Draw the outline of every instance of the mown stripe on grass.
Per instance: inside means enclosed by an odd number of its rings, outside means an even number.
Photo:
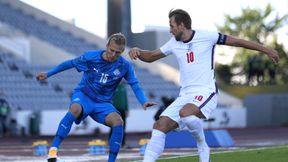
[[[211,154],[223,154],[228,153],[243,152],[256,151],[268,149],[272,149],[287,148],[288,150],[288,145],[284,145],[280,146],[275,146],[267,147],[251,148],[247,148],[249,149],[242,148],[235,150],[230,150],[211,152]],[[198,154],[194,154],[192,155],[183,155],[168,157],[158,159],[160,160],[164,160],[175,159],[182,158],[193,157],[198,156]]]

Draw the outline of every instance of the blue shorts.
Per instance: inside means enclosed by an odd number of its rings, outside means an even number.
[[[106,125],[105,122],[105,120],[106,116],[113,112],[120,114],[117,110],[112,104],[108,102],[104,103],[98,103],[89,98],[89,97],[79,90],[75,90],[77,91],[74,91],[70,105],[77,103],[81,105],[82,107],[82,116],[75,121],[76,124],[78,124],[83,120],[89,115],[93,120],[99,123]]]

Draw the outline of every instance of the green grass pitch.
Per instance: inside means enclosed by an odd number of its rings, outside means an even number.
[[[212,151],[211,157],[211,161],[214,162],[288,162],[288,145],[283,146],[259,148],[255,149],[243,149],[232,151],[221,152],[213,153]],[[197,162],[199,161],[198,156],[188,156],[184,157],[173,157],[161,159],[156,162]]]

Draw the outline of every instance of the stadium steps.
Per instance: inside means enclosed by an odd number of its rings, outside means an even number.
[[[60,48],[71,53],[79,55],[84,51],[96,49],[98,46],[95,44],[90,44],[86,42],[82,39],[74,36],[70,33],[61,29],[56,26],[52,26],[43,20],[39,20],[32,15],[25,14],[21,9],[16,9],[12,7],[8,4],[0,3],[0,21],[10,25],[28,35],[32,35],[42,40]],[[149,96],[151,100],[157,102],[159,106],[162,104],[160,100],[162,96],[170,97],[174,97],[178,96],[179,89],[174,83],[166,81],[157,75],[152,75],[149,71],[139,67],[135,67],[135,72],[139,79],[140,83],[144,90],[147,96]],[[75,72],[71,70],[64,72],[58,76],[54,76],[48,79],[46,87],[50,88],[51,93],[56,94],[63,93],[70,97],[71,93],[76,85],[79,81],[82,74]],[[40,68],[29,65],[23,60],[16,60],[16,68],[20,69],[23,78],[20,78],[23,80],[25,78],[30,81],[34,79],[36,72],[42,71],[46,71],[50,67],[46,67]],[[128,88],[129,103],[131,108],[141,107],[134,95],[131,89],[132,88]],[[3,58],[8,66],[7,66],[10,70],[12,72],[11,68],[15,68],[15,58],[9,58],[9,56],[3,56],[8,58]],[[61,92],[54,92],[53,89],[57,89]],[[40,86],[38,82],[34,81],[34,84]],[[42,85],[42,89],[43,87],[46,85]],[[46,90],[48,92],[50,91]]]
[[[12,108],[23,109],[33,109],[37,110],[46,108],[53,109],[66,109],[68,105],[70,97],[63,91],[56,91],[51,83],[48,82],[45,84],[39,82],[35,79],[35,75],[31,72],[28,78],[23,71],[29,66],[22,60],[18,59],[11,54],[0,52],[0,58],[4,61],[0,63],[0,88],[1,94],[9,103]],[[16,66],[13,68],[10,67],[10,63]]]

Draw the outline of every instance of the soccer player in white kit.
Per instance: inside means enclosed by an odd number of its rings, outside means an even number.
[[[177,128],[181,130],[186,126],[192,134],[197,143],[200,162],[210,162],[210,150],[205,140],[201,118],[208,119],[211,113],[217,107],[217,96],[218,90],[215,81],[214,68],[214,49],[216,44],[240,47],[259,51],[266,54],[270,59],[277,63],[279,58],[278,53],[274,50],[266,48],[258,43],[237,38],[216,32],[212,32],[201,30],[192,30],[191,25],[191,19],[189,15],[186,11],[179,9],[169,11],[170,34],[171,32],[174,36],[170,40],[159,49],[151,51],[139,49],[138,47],[133,48],[128,52],[131,59],[139,59],[146,62],[152,62],[172,54],[176,55],[179,66],[180,74],[180,83],[181,87],[179,97],[161,114],[159,119],[154,124],[152,132],[152,136],[144,154],[144,162],[152,162],[156,161],[164,149],[166,133]]]

